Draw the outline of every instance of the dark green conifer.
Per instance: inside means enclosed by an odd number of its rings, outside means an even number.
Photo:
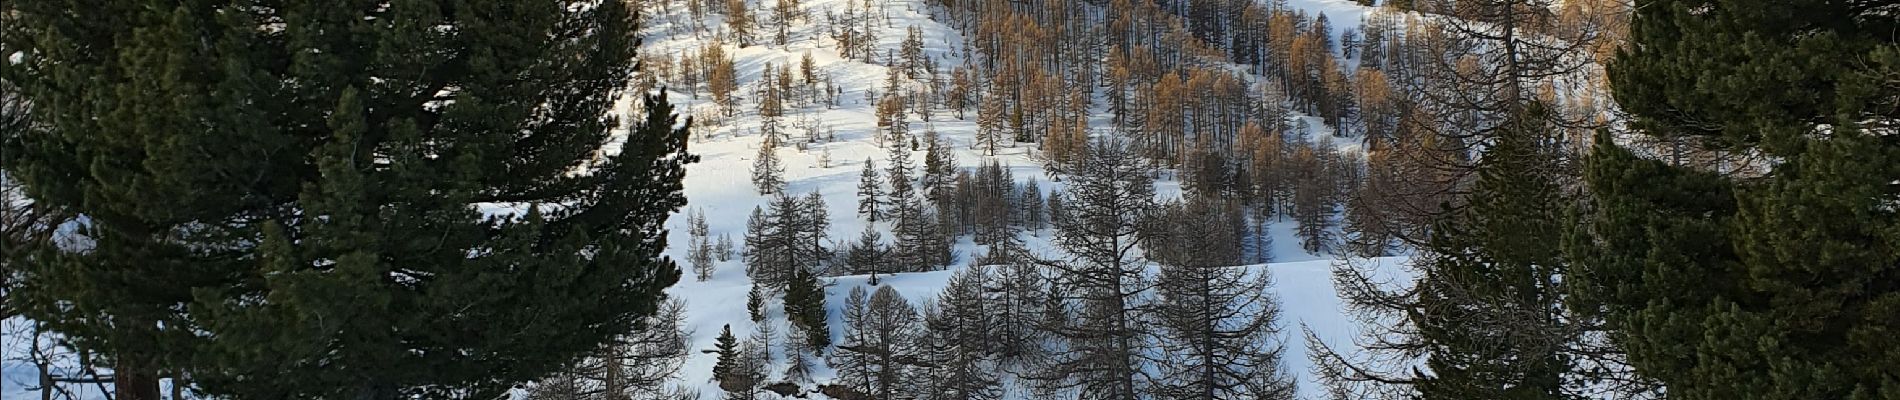
[[[34,200],[57,215],[85,217],[75,236],[91,244],[85,251],[42,247],[24,297],[28,314],[115,361],[120,399],[156,399],[156,373],[187,372],[205,394],[238,398],[330,398],[491,397],[515,383],[539,378],[635,327],[680,274],[673,262],[663,257],[666,216],[686,203],[681,190],[686,132],[663,97],[649,97],[619,153],[598,152],[622,122],[608,115],[634,75],[635,21],[626,2],[439,2],[400,1],[282,2],[45,1],[8,3],[3,46],[21,61],[0,71],[26,94],[42,127],[4,151],[9,175],[19,177]]]
[[[1900,212],[1893,207],[1900,190],[1900,144],[1892,133],[1900,114],[1891,101],[1900,95],[1900,47],[1892,33],[1900,23],[1886,2],[1731,0],[1706,1],[1650,0],[1636,2],[1630,45],[1618,53],[1609,70],[1616,97],[1641,135],[1636,142],[1656,144],[1653,158],[1640,156],[1602,135],[1587,174],[1594,203],[1570,242],[1577,265],[1577,309],[1601,313],[1637,372],[1666,386],[1669,397],[1687,399],[1900,399],[1900,383],[1891,372],[1900,368],[1900,284]],[[1767,164],[1748,165],[1733,155],[1751,155]]]

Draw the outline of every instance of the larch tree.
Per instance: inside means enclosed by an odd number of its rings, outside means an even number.
[[[709,227],[703,211],[694,208],[689,214],[688,222],[689,230],[689,238],[687,259],[696,279],[703,282],[711,278],[716,269],[713,263],[715,249],[710,238]]]
[[[877,171],[875,162],[868,158],[863,163],[864,167],[861,173],[857,192],[858,198],[858,214],[865,218],[866,222],[874,224],[884,215],[885,195],[882,186],[882,178]]]
[[[1277,320],[1281,312],[1279,302],[1269,291],[1273,285],[1267,268],[1249,269],[1235,266],[1241,263],[1242,222],[1237,205],[1199,197],[1184,204],[1170,205],[1151,222],[1150,256],[1161,264],[1155,283],[1157,297],[1152,312],[1162,357],[1156,362],[1160,377],[1149,390],[1158,399],[1293,399],[1295,394],[1293,378],[1285,369],[1282,358],[1286,342]]]
[[[1146,262],[1140,258],[1138,235],[1144,218],[1155,206],[1153,183],[1138,156],[1117,142],[1104,139],[1092,144],[1077,173],[1070,178],[1068,191],[1058,194],[1063,205],[1053,220],[1057,230],[1055,243],[1068,253],[1070,258],[1050,264],[1057,270],[1055,282],[1063,296],[1055,299],[1068,322],[1051,327],[1053,336],[1062,342],[1035,375],[1046,387],[1076,390],[1087,398],[1133,399],[1145,393],[1145,374],[1153,362],[1143,355],[1148,329],[1140,319],[1153,285],[1144,272]]]
[[[751,179],[756,191],[760,194],[765,195],[781,194],[784,189],[785,183],[783,176],[784,170],[777,153],[779,143],[775,136],[771,135],[764,136],[751,168]]]

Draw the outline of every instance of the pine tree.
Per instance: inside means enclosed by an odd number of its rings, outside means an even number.
[[[1900,47],[1889,32],[1895,21],[1882,5],[1809,1],[1717,1],[1694,4],[1658,0],[1637,2],[1630,48],[1619,50],[1608,73],[1617,98],[1631,113],[1635,140],[1599,135],[1586,173],[1594,208],[1581,210],[1583,223],[1573,230],[1569,253],[1577,263],[1567,278],[1581,290],[1572,306],[1603,316],[1607,325],[1622,329],[1612,337],[1639,374],[1665,386],[1669,396],[1688,399],[1893,398],[1900,393],[1889,373],[1900,363],[1891,350],[1900,344],[1895,333],[1900,275],[1895,236],[1896,146],[1891,131],[1900,117],[1889,101],[1897,91],[1890,78],[1900,67]],[[1749,165],[1741,155],[1775,160],[1764,165]]]
[[[741,347],[737,339],[732,333],[729,325],[725,325],[715,341],[715,349],[702,351],[717,355],[717,360],[713,368],[713,379],[718,381],[718,386],[731,397],[746,398],[757,384],[756,370],[749,370],[747,349]]]
[[[948,192],[953,183],[952,178],[958,171],[958,162],[954,155],[935,130],[926,130],[924,137],[925,157],[920,182],[926,197],[934,205],[943,205],[948,197]]]
[[[827,322],[829,315],[825,305],[824,284],[812,273],[800,268],[794,274],[785,295],[785,306],[788,319],[799,329],[804,332],[809,348],[820,353],[830,345],[830,330]]]
[[[1045,202],[1037,177],[1031,176],[1021,189],[1021,194],[1018,198],[1018,220],[1021,227],[1037,235],[1047,226],[1047,218],[1045,214]]]
[[[774,136],[766,135],[752,164],[752,181],[758,193],[765,195],[779,194],[783,190],[785,183],[783,176],[784,168],[781,164],[777,154],[777,150],[779,143]]]
[[[441,396],[492,397],[512,384],[545,376],[625,332],[660,305],[661,289],[677,281],[678,266],[663,256],[665,218],[686,202],[679,188],[687,132],[661,97],[646,98],[646,116],[632,118],[623,151],[593,158],[618,125],[610,115],[620,91],[632,86],[636,22],[627,4],[609,1],[584,7],[490,1],[346,7],[315,3],[243,8],[227,4],[143,4],[48,1],[5,4],[5,49],[14,56],[0,74],[34,105],[63,104],[33,109],[35,129],[7,141],[5,169],[48,214],[89,216],[72,238],[92,243],[84,253],[8,248],[39,254],[18,297],[26,313],[114,363],[116,399],[156,400],[159,371],[185,371],[204,395],[240,398],[385,398]],[[473,204],[523,204],[531,212],[485,216]],[[477,331],[498,324],[515,327],[512,337],[437,333]]]
[[[746,304],[746,308],[749,316],[754,323],[759,323],[764,321],[766,317],[763,291],[763,287],[755,284],[752,289],[748,291]]]
[[[790,245],[783,242],[785,236],[778,233],[778,224],[766,214],[763,208],[756,206],[748,218],[743,259],[747,266],[747,275],[758,285],[770,286],[781,281],[779,266],[789,263],[790,255],[786,253]]]
[[[1592,388],[1577,384],[1583,354],[1575,353],[1585,320],[1570,317],[1564,312],[1565,263],[1559,251],[1563,204],[1554,174],[1554,150],[1546,136],[1552,132],[1541,116],[1527,115],[1484,151],[1482,164],[1466,205],[1438,220],[1414,261],[1421,270],[1405,313],[1405,324],[1415,332],[1397,346],[1379,346],[1417,352],[1427,368],[1413,369],[1408,390],[1426,398],[1584,399]],[[1354,287],[1347,287],[1346,296],[1363,297]],[[1365,278],[1348,274],[1341,277],[1359,282]],[[1527,113],[1543,112],[1533,103]]]
[[[908,79],[919,79],[928,72],[925,67],[928,60],[924,52],[924,46],[921,27],[911,26],[906,29],[906,38],[901,44],[902,69]]]

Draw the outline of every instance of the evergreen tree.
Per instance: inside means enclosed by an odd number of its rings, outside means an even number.
[[[75,344],[113,360],[117,399],[156,400],[159,371],[184,371],[205,395],[246,398],[313,398],[492,397],[515,383],[543,377],[627,331],[660,305],[661,289],[677,281],[678,267],[664,256],[664,219],[686,201],[679,189],[687,131],[661,96],[648,97],[620,152],[594,158],[619,124],[609,115],[621,91],[633,85],[636,20],[625,2],[593,2],[584,7],[507,2],[335,4],[113,3],[47,1],[7,3],[3,36],[10,63],[0,74],[33,104],[36,126],[5,148],[7,175],[22,182],[35,205],[54,215],[86,215],[89,222],[71,237],[90,243],[86,252],[62,252],[59,248],[13,249],[38,253],[25,289],[7,296],[27,304],[24,314],[70,336]],[[473,204],[523,204],[528,212],[484,216]],[[477,333],[494,326],[511,326],[509,336]]]
[[[924,48],[921,27],[911,26],[906,29],[906,37],[901,45],[902,70],[908,79],[918,79],[927,72],[925,67],[928,61]]]
[[[725,325],[715,341],[715,349],[703,351],[716,355],[717,360],[713,368],[713,379],[718,381],[718,386],[731,397],[746,398],[750,393],[757,382],[752,371],[748,371],[747,349],[741,347],[737,339],[732,333],[729,325]]]
[[[1886,5],[1845,1],[1637,1],[1630,47],[1619,51],[1608,72],[1618,101],[1631,113],[1637,141],[1600,135],[1586,173],[1594,208],[1584,210],[1570,247],[1579,294],[1571,307],[1600,315],[1618,331],[1612,337],[1640,374],[1665,386],[1670,397],[1687,399],[1896,398],[1900,389],[1891,373],[1900,362],[1892,350],[1899,346],[1900,316],[1900,252],[1896,252],[1895,180],[1900,178],[1892,130],[1900,116],[1890,102],[1898,91],[1890,78],[1900,71],[1900,47],[1890,33],[1897,21]],[[1752,166],[1741,155],[1770,161]],[[1624,148],[1617,143],[1645,144],[1647,148]]]
[[[809,348],[822,354],[823,350],[830,345],[830,332],[828,322],[828,312],[825,306],[824,284],[810,271],[802,268],[795,270],[784,297],[786,317],[805,335]]]
[[[1045,213],[1045,202],[1037,177],[1031,176],[1021,189],[1021,194],[1018,198],[1018,216],[1019,226],[1039,236],[1041,231],[1047,226],[1047,217]]]
[[[949,191],[954,183],[953,178],[957,173],[959,168],[957,159],[935,130],[927,130],[924,139],[925,154],[923,170],[919,180],[925,195],[931,204],[939,206],[940,210],[949,195]]]
[[[1562,208],[1555,180],[1549,175],[1553,158],[1539,137],[1547,132],[1538,117],[1519,119],[1520,134],[1507,135],[1488,147],[1467,207],[1443,219],[1433,229],[1420,262],[1428,263],[1416,285],[1417,303],[1409,321],[1417,330],[1430,374],[1418,377],[1413,389],[1426,398],[1573,399],[1584,398],[1565,377],[1575,367],[1573,358],[1564,352],[1576,339],[1576,325],[1563,318],[1561,298],[1566,288],[1559,281],[1564,267],[1558,248]]]
[[[763,287],[756,284],[747,293],[746,309],[751,320],[755,323],[759,323],[764,321],[766,317],[765,310],[765,303],[763,291]]]

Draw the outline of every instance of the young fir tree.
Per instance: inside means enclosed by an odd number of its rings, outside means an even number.
[[[795,270],[784,297],[784,307],[787,318],[806,338],[806,345],[815,352],[822,354],[825,348],[830,345],[830,330],[827,322],[829,315],[825,305],[824,283],[813,273],[803,268]]]
[[[0,73],[35,105],[35,128],[5,148],[7,175],[24,183],[35,205],[56,215],[87,215],[87,223],[71,235],[90,244],[86,252],[62,252],[60,248],[15,249],[39,254],[26,289],[8,295],[27,304],[26,315],[68,335],[76,345],[112,359],[117,399],[156,400],[159,371],[184,371],[205,395],[251,398],[493,397],[516,383],[545,376],[626,331],[658,307],[662,289],[677,280],[678,266],[663,256],[665,218],[686,202],[680,191],[686,132],[662,97],[648,97],[620,152],[595,157],[621,122],[607,115],[633,79],[636,20],[625,2],[592,2],[585,6],[497,1],[373,4],[351,7],[311,3],[253,7],[216,3],[113,3],[47,1],[7,3],[4,48],[18,56]],[[474,204],[523,204],[521,214],[485,216]],[[509,335],[482,334],[494,326],[511,326]]]
[[[719,386],[729,392],[733,391],[729,386],[736,386],[739,379],[734,379],[739,359],[737,338],[733,336],[729,325],[723,325],[720,335],[715,338],[715,349],[702,350],[703,353],[714,354],[717,359],[712,369],[713,379],[719,382]]]
[[[1656,0],[1637,2],[1631,47],[1619,51],[1609,71],[1616,97],[1631,113],[1643,143],[1657,143],[1656,149],[1622,149],[1622,139],[1601,135],[1586,174],[1595,208],[1586,211],[1571,246],[1580,309],[1597,312],[1620,331],[1613,336],[1639,374],[1665,385],[1669,396],[1689,399],[1892,398],[1900,394],[1891,372],[1900,362],[1892,349],[1899,347],[1900,285],[1899,220],[1893,207],[1900,171],[1892,129],[1900,118],[1890,100],[1899,92],[1890,78],[1900,71],[1900,47],[1890,33],[1896,23],[1888,5],[1809,1],[1717,1],[1696,3]],[[1761,156],[1771,164],[1750,166],[1739,155]]]

